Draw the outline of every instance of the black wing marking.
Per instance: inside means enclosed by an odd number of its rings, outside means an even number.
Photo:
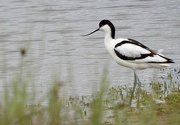
[[[132,39],[128,39],[121,42],[116,44],[114,50],[117,56],[122,59],[125,60],[132,60],[143,59],[149,56],[151,56],[152,57],[155,53],[148,48],[148,47],[144,45],[139,42]],[[123,54],[116,50],[116,48],[120,47],[121,46],[125,44],[132,44],[140,47],[147,50],[149,52],[147,53],[139,53],[139,55],[135,56],[128,56],[124,54]]]
[[[167,61],[163,62],[165,61],[161,62],[148,62],[151,63],[174,63],[174,61],[173,60],[158,54],[153,51],[146,46],[135,40],[131,39],[126,39],[128,40],[125,40],[121,42],[116,44],[114,50],[117,56],[120,58],[124,60],[135,61],[133,60],[145,59],[147,57],[154,57],[152,56],[157,55],[165,59]],[[128,45],[132,44],[137,46],[134,47],[140,47],[139,49],[141,50],[130,50],[135,53],[137,53],[133,55],[129,55],[122,52],[120,50],[118,47],[122,47],[122,45],[126,45],[124,44],[130,44]],[[121,48],[123,49],[125,48]]]

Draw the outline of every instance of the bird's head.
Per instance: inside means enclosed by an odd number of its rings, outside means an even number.
[[[112,38],[115,38],[115,28],[113,24],[108,20],[102,20],[101,22],[100,20],[99,27],[99,28],[88,34],[82,36],[87,36],[92,34],[100,30],[100,31],[109,32],[111,33]]]

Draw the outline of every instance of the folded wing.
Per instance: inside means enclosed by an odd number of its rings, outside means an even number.
[[[150,63],[171,63],[174,62],[170,59],[165,57],[161,54],[156,53],[156,52],[151,50],[147,47],[140,43],[136,41],[131,39],[126,39],[128,40],[121,41],[121,42],[116,44],[114,50],[116,54],[120,59],[133,62]]]

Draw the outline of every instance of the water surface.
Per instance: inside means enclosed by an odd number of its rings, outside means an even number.
[[[120,66],[115,63],[105,49],[103,41],[104,33],[100,32],[87,37],[83,37],[80,35],[88,33],[94,30],[98,27],[98,23],[103,19],[108,19],[112,21],[116,27],[116,37],[132,38],[139,41],[153,49],[164,49],[164,54],[168,57],[172,58],[176,63],[164,71],[149,69],[139,72],[139,76],[146,88],[148,83],[155,78],[164,77],[168,72],[172,72],[174,68],[179,70],[180,64],[180,15],[180,0],[128,0],[124,1],[112,0],[105,0],[91,1],[77,0],[76,2],[68,0],[43,0],[2,0],[0,4],[0,63],[0,79],[1,93],[4,86],[7,86],[12,79],[21,75],[26,79],[27,78],[29,88],[34,86],[39,94],[42,95],[51,87],[54,81],[61,81],[63,85],[63,89],[66,94],[88,95],[98,90],[102,72],[104,67],[108,67],[108,78],[110,86],[124,85],[126,84],[131,86],[133,81],[133,74],[131,70]],[[22,58],[19,50],[24,47],[27,51],[26,57]]]

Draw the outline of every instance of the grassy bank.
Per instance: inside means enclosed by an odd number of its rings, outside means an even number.
[[[136,92],[133,100],[134,106],[130,107],[128,103],[130,98],[130,94],[132,90],[132,88],[126,86],[108,87],[107,82],[106,76],[107,71],[105,70],[102,76],[100,86],[100,90],[95,94],[91,96],[86,96],[76,97],[78,96],[65,97],[61,95],[61,84],[58,82],[54,82],[51,88],[49,88],[49,92],[44,95],[44,98],[39,101],[35,101],[36,94],[33,90],[31,94],[27,90],[26,81],[21,79],[22,80],[14,80],[9,84],[13,87],[9,88],[4,87],[4,94],[1,100],[0,105],[0,117],[1,125],[103,125],[168,125],[179,125],[180,121],[180,90],[178,82],[172,83],[168,85],[166,83],[154,82],[150,83],[151,88],[152,92],[148,92],[142,89]],[[47,105],[43,105],[42,102],[48,98]],[[37,102],[31,105],[27,102]],[[139,102],[139,108],[136,107],[137,102]],[[172,88],[169,93],[168,88]]]

